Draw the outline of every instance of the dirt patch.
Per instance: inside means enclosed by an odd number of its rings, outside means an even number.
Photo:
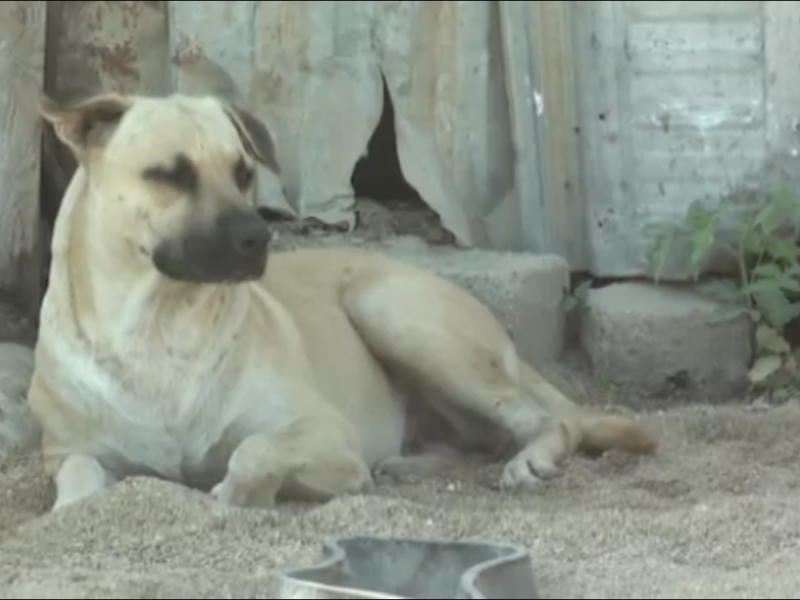
[[[746,406],[694,406],[654,412],[642,416],[663,439],[660,455],[646,459],[613,453],[596,460],[576,459],[563,478],[527,495],[508,496],[494,489],[501,466],[470,465],[433,480],[382,485],[373,494],[341,499],[325,505],[286,505],[270,511],[230,509],[217,505],[207,496],[169,483],[146,479],[130,480],[95,498],[57,515],[43,514],[53,497],[36,457],[24,457],[5,464],[0,471],[0,596],[4,598],[41,597],[54,598],[265,598],[269,578],[275,568],[311,564],[319,554],[322,537],[352,534],[373,534],[455,539],[479,537],[520,543],[530,549],[544,598],[785,598],[800,590],[800,521],[797,458],[800,453],[800,406],[796,403],[760,411]]]

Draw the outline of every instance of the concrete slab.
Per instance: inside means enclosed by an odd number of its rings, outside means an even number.
[[[569,266],[560,256],[478,250],[469,250],[446,248],[432,248],[425,252],[391,252],[393,254],[425,267],[463,287],[490,308],[513,338],[521,357],[537,366],[554,359],[560,354],[564,341],[565,315],[562,306],[563,292],[569,285]]]
[[[344,245],[377,250],[427,268],[463,287],[488,306],[498,318],[516,342],[520,356],[538,366],[551,361],[559,355],[564,343],[566,318],[562,306],[563,290],[569,287],[569,266],[563,258],[553,255],[456,248],[449,246],[431,246],[419,237],[409,235],[369,241],[344,235],[334,235],[299,237],[282,234],[274,245],[279,251],[300,247],[326,247]]]
[[[751,357],[750,325],[746,318],[713,324],[710,319],[716,307],[715,303],[688,288],[642,283],[622,283],[590,291],[581,319],[581,342],[596,375],[609,382],[655,396],[662,396],[679,389],[694,391],[711,398],[721,398],[746,385],[746,376]]]

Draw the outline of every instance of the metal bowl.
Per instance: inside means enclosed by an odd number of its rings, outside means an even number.
[[[492,598],[531,599],[539,598],[529,554],[523,547],[511,544],[479,541],[448,541],[366,537],[359,536],[335,539],[324,542],[323,560],[311,567],[278,571],[271,580],[270,598],[303,598],[326,599],[355,598],[390,599],[418,598],[437,599],[488,599]]]

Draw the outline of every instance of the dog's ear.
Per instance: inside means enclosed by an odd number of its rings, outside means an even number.
[[[60,103],[47,96],[40,97],[39,110],[42,117],[51,124],[57,137],[70,148],[79,161],[92,149],[102,148],[107,142],[111,133],[127,110],[133,105],[133,99],[111,93],[96,95],[78,102]]]
[[[276,174],[280,174],[280,167],[277,161],[273,138],[265,124],[249,112],[232,104],[223,103],[226,112],[236,128],[247,150],[256,160],[270,169]]]

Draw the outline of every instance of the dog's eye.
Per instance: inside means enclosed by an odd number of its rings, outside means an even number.
[[[246,164],[244,160],[240,158],[234,167],[234,171],[233,175],[237,186],[243,192],[251,186],[254,178],[254,169]]]
[[[146,169],[144,173],[144,177],[149,180],[169,185],[181,191],[188,192],[192,192],[196,190],[198,185],[198,176],[195,168],[191,161],[183,155],[178,155],[172,167],[168,168],[159,166]]]

